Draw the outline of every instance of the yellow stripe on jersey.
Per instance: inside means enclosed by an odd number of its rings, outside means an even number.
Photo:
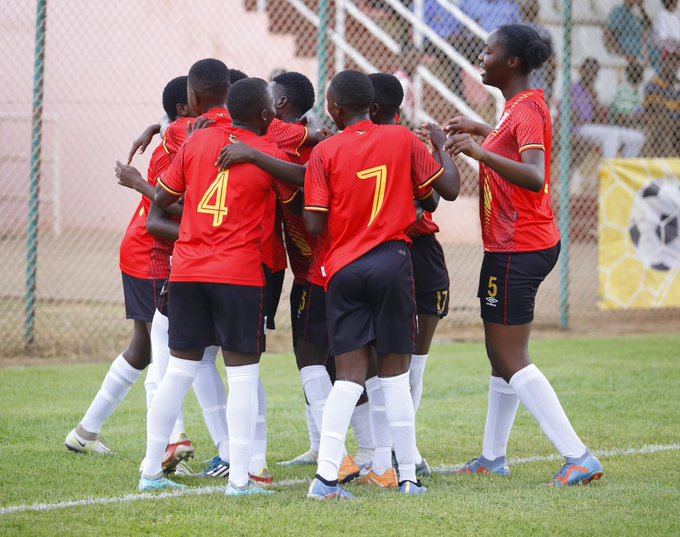
[[[428,186],[435,181],[443,174],[444,170],[444,168],[442,167],[432,176],[419,186],[421,189]]]
[[[284,199],[280,199],[281,203],[285,205],[290,204],[296,197],[300,191],[298,188],[288,199],[282,200]]]
[[[175,196],[180,197],[183,195],[183,192],[179,192],[175,190],[172,189],[163,183],[163,182],[159,177],[158,183],[164,190],[171,194]]]
[[[162,146],[166,153],[166,154],[170,155],[171,153],[167,146],[167,141],[165,137],[163,137],[162,142]]]
[[[299,158],[300,154],[300,150],[304,145],[307,141],[309,136],[309,132],[307,128],[306,127],[304,128],[305,132],[305,133],[302,140],[298,145],[295,150],[295,153]]]
[[[519,148],[519,152],[520,154],[528,150],[540,150],[545,151],[545,148],[543,144],[528,144]]]
[[[311,206],[305,206],[305,210],[307,211],[314,212],[329,212],[329,208],[325,207]]]
[[[428,194],[423,197],[416,197],[414,198],[418,201],[423,201],[429,198],[434,195],[434,190],[431,189]]]

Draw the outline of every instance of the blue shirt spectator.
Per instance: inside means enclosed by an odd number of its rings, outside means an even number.
[[[635,60],[644,61],[643,44],[645,34],[651,25],[651,20],[644,9],[642,0],[624,0],[622,5],[614,7],[608,16],[605,37],[605,43],[610,52],[624,57],[630,61]],[[639,15],[635,13],[636,6],[639,11]]]

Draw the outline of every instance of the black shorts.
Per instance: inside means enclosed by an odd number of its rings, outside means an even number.
[[[160,292],[158,301],[156,305],[156,309],[163,315],[168,318],[168,299],[169,279],[166,279],[163,284]]]
[[[442,318],[448,314],[449,306],[449,276],[442,247],[434,235],[422,235],[414,238],[411,249],[417,313],[425,315],[433,315]]]
[[[326,293],[323,287],[307,282],[304,288],[297,311],[296,326],[296,331],[298,338],[311,343],[317,347],[323,349],[329,346],[328,328],[326,316]]]
[[[293,283],[291,289],[289,298],[290,310],[290,318],[293,343],[293,347],[296,347],[297,343],[298,335],[297,325],[298,311],[300,308],[300,303],[304,292],[305,286],[304,284],[299,284]]]
[[[160,294],[164,280],[149,280],[136,278],[124,273],[120,273],[122,274],[126,319],[131,319],[146,322],[151,322],[157,305],[159,301]]]
[[[326,299],[326,308],[331,354],[337,356],[374,343],[377,354],[397,353],[409,354],[413,352],[416,331],[415,304],[412,268],[409,247],[403,241],[391,241],[378,246],[334,275],[330,283]]]
[[[533,321],[536,295],[540,284],[555,266],[560,252],[560,242],[553,247],[542,251],[515,253],[485,253],[481,269],[478,293],[482,319],[494,323],[508,325],[518,325],[527,324]]]
[[[270,330],[275,330],[275,317],[280,299],[285,275],[285,270],[274,273],[264,264],[262,265],[265,276],[266,283],[265,288],[265,304],[266,328]]]
[[[263,353],[265,349],[264,318],[264,288],[224,284],[191,282],[171,282],[169,288],[169,345],[170,349],[185,350],[201,349],[211,345],[219,345],[223,350],[251,354]]]

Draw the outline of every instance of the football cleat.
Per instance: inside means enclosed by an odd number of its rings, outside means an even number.
[[[415,484],[411,481],[402,481],[399,485],[400,492],[405,495],[414,496],[421,495],[427,493],[428,489],[418,481]]]
[[[312,465],[317,463],[318,453],[311,449],[291,460],[287,461],[281,461],[277,463],[280,466],[290,467],[294,466],[307,465]]]
[[[359,449],[355,457],[354,458],[356,463],[362,471],[362,476],[369,471],[372,464],[374,449]],[[367,471],[363,472],[364,468]]]
[[[256,483],[265,484],[273,484],[273,479],[267,467],[264,467],[262,471],[258,475],[249,474],[250,480]]]
[[[345,484],[350,482],[359,477],[360,473],[360,469],[354,460],[352,456],[347,455],[338,471],[338,479],[339,483]]]
[[[166,475],[174,473],[177,465],[181,462],[194,457],[194,448],[190,440],[184,434],[179,442],[168,444],[162,463],[162,467],[163,471]]]
[[[138,487],[139,492],[148,492],[170,490],[179,490],[187,488],[186,485],[173,482],[162,475],[154,480],[141,475]]]
[[[86,440],[76,433],[76,429],[73,429],[67,436],[65,439],[65,445],[68,450],[79,453],[88,454],[95,454],[110,455],[112,452],[101,435],[98,435],[95,440]]]
[[[455,471],[455,475],[465,475],[488,474],[492,474],[502,476],[510,476],[510,471],[507,465],[506,458],[503,456],[497,458],[493,460],[489,460],[482,456],[480,456],[467,462],[463,467]]]
[[[321,501],[326,500],[350,500],[355,498],[354,496],[346,491],[338,484],[333,486],[324,484],[321,480],[315,477],[311,482],[306,496],[307,498]]]
[[[275,491],[267,490],[250,481],[249,481],[242,487],[238,487],[234,485],[231,481],[229,481],[226,488],[225,493],[226,496],[238,496],[261,495],[271,495],[275,493]]]
[[[599,460],[588,450],[584,456],[576,459],[567,459],[565,464],[548,485],[560,488],[581,484],[586,485],[595,480],[599,480],[603,475],[603,468]]]
[[[199,476],[201,477],[224,478],[229,477],[230,463],[221,459],[219,455],[214,457],[211,462],[207,469],[202,472]]]
[[[395,489],[399,488],[397,473],[394,468],[390,467],[384,474],[380,475],[377,474],[371,469],[367,475],[356,480],[357,484],[371,485],[378,488],[385,489]]]
[[[431,477],[431,470],[426,460],[423,458],[420,463],[416,463],[416,477]]]
[[[175,471],[175,475],[180,476],[196,476],[196,474],[190,466],[186,462],[182,461],[177,464]]]

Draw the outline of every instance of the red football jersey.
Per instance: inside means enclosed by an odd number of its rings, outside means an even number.
[[[155,279],[154,271],[152,271],[152,254],[155,238],[147,232],[146,225],[148,213],[151,201],[143,195],[130,222],[120,246],[119,263],[120,270],[126,274],[141,279]],[[147,177],[147,181],[155,188],[159,172],[170,166],[170,160],[161,143],[154,151],[150,160]],[[164,277],[160,275],[159,279]]]
[[[431,184],[443,173],[443,169],[434,159],[420,140],[405,127],[389,125],[376,125],[369,121],[362,121],[317,145],[312,152],[305,178],[305,210],[329,212],[328,223],[330,246],[323,263],[327,286],[335,273],[379,245],[394,240],[410,241],[404,231],[416,220],[413,198],[423,199],[432,194]]]
[[[484,248],[485,252],[521,252],[542,250],[553,247],[560,239],[551,206],[551,191],[550,170],[552,135],[551,117],[542,90],[528,90],[517,95],[507,102],[501,119],[482,145],[485,150],[520,163],[522,151],[537,149],[545,151],[545,187],[537,193],[515,186],[484,164],[480,163],[479,181],[480,195],[480,215]]]
[[[184,117],[176,120],[168,126],[164,134],[162,143],[164,148],[168,155],[171,155],[171,159],[178,152],[187,137],[187,132],[188,124],[196,119]]]
[[[300,155],[303,147],[308,138],[308,129],[300,124],[288,123],[275,118],[269,127],[267,135],[270,139],[279,149],[287,154],[291,161],[296,162]]]
[[[321,234],[316,237],[316,241],[307,276],[307,281],[317,286],[325,287],[326,283],[325,272],[323,265],[324,260],[330,247],[328,228],[325,228]]]
[[[195,133],[181,148],[172,165],[159,179],[159,184],[173,195],[184,195],[185,202],[179,238],[175,245],[170,280],[176,282],[198,282],[221,283],[249,286],[264,286],[261,246],[262,237],[262,220],[272,187],[284,203],[292,201],[298,191],[277,181],[254,165],[240,164],[222,172],[214,165],[222,148],[229,144],[241,141],[269,155],[285,159],[285,155],[265,139],[247,131],[230,126],[204,129]]]
[[[433,220],[431,213],[425,211],[421,220],[417,221],[408,228],[406,233],[411,238],[413,238],[424,235],[432,235],[439,232],[439,228]]]

